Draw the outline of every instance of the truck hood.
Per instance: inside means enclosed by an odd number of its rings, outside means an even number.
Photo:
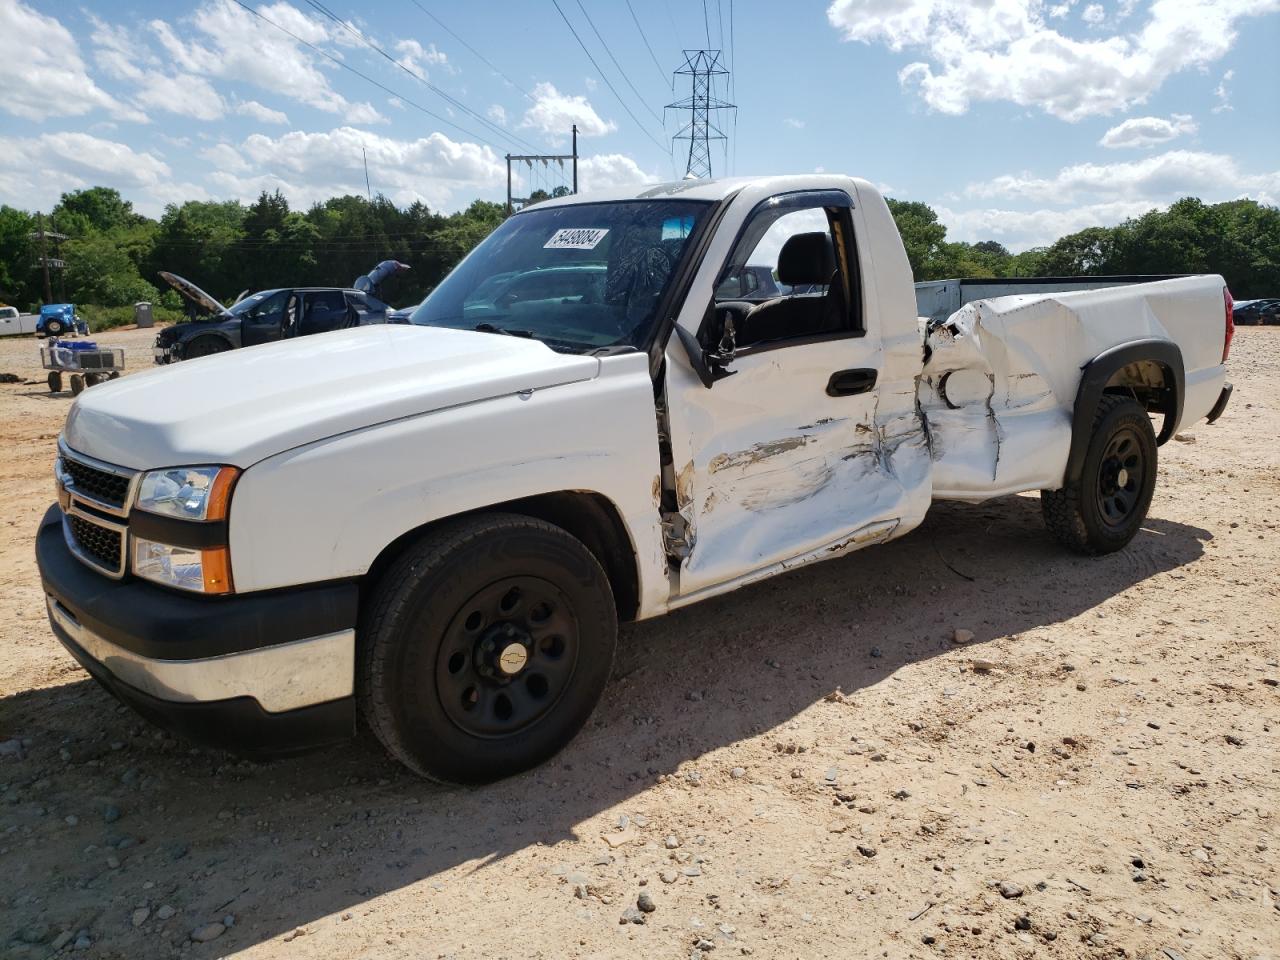
[[[134,469],[206,464],[227,464],[245,468],[265,458],[296,447],[377,424],[475,402],[595,378],[600,367],[598,358],[556,353],[539,341],[499,335],[421,326],[374,325],[228,352],[151,370],[100,385],[80,395],[69,414],[63,436],[72,449],[105,461]]]

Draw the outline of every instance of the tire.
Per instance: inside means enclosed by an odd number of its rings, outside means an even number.
[[[98,374],[86,374],[84,378],[86,387],[92,387],[98,385],[101,381],[101,376]]]
[[[71,391],[74,396],[78,396],[85,388],[85,384],[84,377],[78,374],[73,374],[70,378]]]
[[[63,331],[63,327],[60,321],[56,320],[51,320],[45,323],[45,332],[48,337],[55,338],[59,336]]]
[[[185,359],[192,359],[211,355],[227,351],[230,347],[227,342],[217,337],[209,336],[201,336],[190,342],[186,347],[183,353]]]
[[[418,775],[443,783],[484,784],[521,772],[550,759],[578,733],[594,709],[610,676],[617,639],[617,619],[611,587],[599,561],[581,542],[556,526],[516,514],[493,514],[448,521],[405,549],[379,580],[361,613],[356,687],[360,714],[389,754]]]
[[[114,380],[120,377],[120,371],[112,371],[106,376],[110,380]]]
[[[1049,530],[1063,545],[1079,553],[1098,555],[1119,551],[1135,537],[1147,515],[1156,483],[1158,457],[1155,433],[1146,410],[1132,398],[1106,394],[1098,405],[1080,479],[1058,491],[1041,490],[1042,515]]]
[[[61,392],[62,388],[62,376],[60,372],[56,371],[51,371],[48,375],[47,380],[50,392],[55,393]]]

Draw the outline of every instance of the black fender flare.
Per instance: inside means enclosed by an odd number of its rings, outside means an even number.
[[[1153,338],[1133,341],[1106,350],[1084,365],[1073,412],[1071,445],[1067,463],[1065,480],[1069,484],[1080,480],[1091,436],[1094,417],[1107,383],[1116,372],[1133,363],[1144,361],[1154,362],[1163,369],[1169,397],[1164,409],[1165,417],[1156,443],[1162,445],[1171,439],[1181,420],[1185,393],[1185,368],[1180,348],[1173,341]]]

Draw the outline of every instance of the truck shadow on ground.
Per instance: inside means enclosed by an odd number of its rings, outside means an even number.
[[[981,506],[938,504],[923,527],[901,541],[801,570],[663,618],[625,628],[613,680],[587,730],[557,758],[537,770],[481,790],[434,787],[403,773],[367,741],[295,760],[255,765],[170,739],[122,708],[90,680],[23,693],[0,702],[0,735],[31,739],[26,758],[0,757],[6,804],[0,817],[0,857],[8,863],[0,900],[13,924],[0,932],[13,956],[44,956],[59,931],[88,929],[94,942],[130,957],[171,955],[192,929],[230,913],[238,920],[216,943],[219,955],[244,949],[410,884],[460,881],[531,845],[577,837],[585,821],[626,802],[665,776],[697,770],[706,783],[729,777],[713,751],[786,723],[837,688],[851,699],[906,667],[952,649],[953,628],[972,629],[977,643],[1046,628],[1088,611],[1153,574],[1175,570],[1201,557],[1209,531],[1153,517],[1126,552],[1095,560],[1066,554],[1044,533],[1035,497],[1014,497]],[[173,919],[133,928],[129,915],[142,900],[178,910]],[[564,855],[588,863],[604,848],[589,842]]]

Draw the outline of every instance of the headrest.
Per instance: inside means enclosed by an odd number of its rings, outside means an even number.
[[[780,251],[777,270],[779,281],[789,285],[818,284],[829,284],[837,268],[833,242],[828,232],[820,231],[793,235],[787,240]]]

